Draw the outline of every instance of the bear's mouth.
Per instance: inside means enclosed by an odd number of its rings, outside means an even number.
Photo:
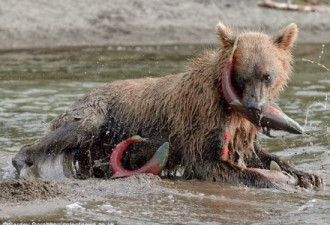
[[[247,108],[243,105],[241,100],[234,88],[232,82],[233,60],[233,56],[236,49],[237,48],[238,38],[235,41],[231,55],[229,59],[222,72],[221,83],[222,91],[226,100],[232,109],[233,109],[245,118],[258,127],[262,127],[263,129],[267,129],[268,134],[270,129],[279,130],[283,130],[295,134],[302,134],[303,130],[301,126],[295,121],[291,118],[286,115],[275,103],[269,102],[262,105],[262,111],[251,110]]]

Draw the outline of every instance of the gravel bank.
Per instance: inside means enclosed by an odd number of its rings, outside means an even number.
[[[243,29],[251,29],[264,30],[268,32],[274,32],[280,27],[292,22],[296,22],[300,28],[299,42],[311,42],[326,43],[330,42],[330,13],[320,12],[307,13],[282,11],[257,7],[257,0],[239,0],[235,1],[223,0],[189,0],[185,1],[175,0],[113,0],[109,1],[97,0],[87,0],[83,1],[73,0],[59,0],[55,1],[39,0],[7,0],[0,2],[0,49],[38,48],[43,47],[77,46],[110,45],[139,45],[162,44],[192,44],[215,43],[214,27],[220,20],[227,24]]]

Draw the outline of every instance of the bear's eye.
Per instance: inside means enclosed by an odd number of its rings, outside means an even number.
[[[267,73],[263,75],[263,80],[267,82],[270,82],[271,81],[271,77],[270,74]]]

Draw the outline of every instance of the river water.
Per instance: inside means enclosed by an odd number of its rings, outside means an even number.
[[[119,47],[94,47],[6,51],[0,52],[0,181],[14,177],[14,170],[11,164],[11,158],[23,145],[31,142],[45,133],[54,117],[69,107],[79,98],[94,88],[114,80],[152,76],[161,76],[182,71],[187,65],[187,60],[200,53],[207,47],[203,46],[173,46]],[[143,194],[139,197],[129,197],[109,200],[79,203],[78,209],[73,212],[68,207],[33,217],[36,220],[115,220],[123,224],[131,223],[138,224],[228,224],[323,224],[330,223],[330,192],[328,187],[319,191],[304,190],[299,188],[291,191],[284,191],[248,188],[237,185],[192,181],[172,181],[164,180],[160,182],[164,192],[158,190]],[[300,136],[279,132],[273,133],[279,137],[275,139],[261,136],[261,143],[266,149],[287,159],[298,168],[322,176],[328,184],[330,177],[330,100],[330,72],[316,64],[321,56],[321,63],[330,68],[330,47],[325,46],[322,54],[322,44],[298,45],[295,51],[295,71],[289,84],[278,103],[283,111],[300,123],[308,134]],[[302,58],[313,60],[314,64],[302,60]],[[21,219],[32,217],[16,215]]]

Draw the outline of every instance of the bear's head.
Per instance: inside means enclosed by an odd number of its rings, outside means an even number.
[[[231,52],[236,38],[238,38],[238,44],[233,56],[232,82],[236,91],[241,98],[244,106],[249,109],[261,111],[263,103],[270,101],[282,91],[287,82],[291,69],[292,58],[291,54],[291,50],[297,36],[297,28],[296,24],[292,23],[279,32],[281,33],[275,37],[270,36],[260,32],[244,32],[240,34],[236,34],[233,30],[220,23],[217,26],[217,33],[222,46],[223,51]]]

